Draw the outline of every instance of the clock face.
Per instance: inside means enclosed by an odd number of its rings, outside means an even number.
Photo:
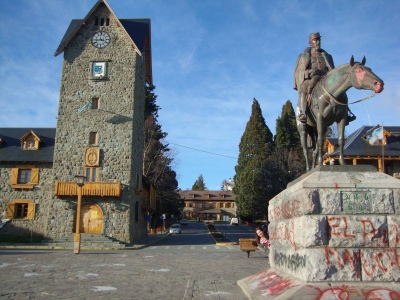
[[[105,48],[110,42],[110,37],[108,33],[103,31],[99,31],[94,34],[92,38],[92,45],[98,48]]]

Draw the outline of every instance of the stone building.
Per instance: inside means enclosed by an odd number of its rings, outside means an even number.
[[[60,94],[56,129],[24,128],[1,128],[0,133],[0,201],[0,213],[3,212],[3,219],[11,219],[0,232],[19,234],[30,232],[48,238],[72,236],[76,222],[77,186],[74,176],[85,175],[85,184],[82,191],[81,232],[108,236],[129,243],[142,237],[146,232],[142,215],[155,208],[149,204],[156,202],[148,200],[142,211],[142,195],[155,195],[146,184],[146,193],[143,193],[142,163],[145,87],[152,84],[151,47],[151,28],[149,19],[118,19],[105,0],[99,0],[84,18],[72,20],[54,55],[63,54]]]
[[[192,219],[199,218],[202,220],[223,220],[223,216],[227,216],[230,218],[236,216],[235,195],[232,191],[212,191],[208,190],[204,191],[196,191],[186,190],[178,192],[183,205],[182,216],[184,218]]]

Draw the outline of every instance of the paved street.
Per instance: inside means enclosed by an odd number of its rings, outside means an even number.
[[[247,299],[240,289],[236,284],[237,280],[244,278],[268,268],[268,259],[265,254],[259,251],[251,253],[250,259],[245,252],[240,251],[238,245],[228,246],[216,246],[209,242],[203,235],[201,230],[197,232],[202,243],[188,243],[188,236],[192,236],[192,241],[196,241],[196,230],[197,226],[189,224],[188,228],[184,228],[182,235],[164,236],[158,241],[140,250],[99,251],[83,250],[81,254],[75,255],[72,250],[24,250],[4,249],[0,250],[0,276],[1,284],[0,299],[231,299]],[[186,242],[179,244],[179,240]]]

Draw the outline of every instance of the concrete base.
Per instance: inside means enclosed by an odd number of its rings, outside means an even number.
[[[352,282],[305,282],[283,273],[274,269],[269,269],[239,280],[237,283],[248,298],[253,300],[262,299],[289,300],[326,300],[330,299],[351,300],[364,300],[368,299],[381,300],[396,300],[400,299],[400,283],[370,282],[364,282],[360,283]]]

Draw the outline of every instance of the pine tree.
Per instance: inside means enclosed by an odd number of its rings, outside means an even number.
[[[169,147],[164,140],[168,133],[163,132],[162,128],[157,119],[159,106],[155,105],[157,96],[154,93],[155,86],[147,86],[146,89],[144,133],[143,158],[143,174],[152,184],[156,188],[157,194],[157,210],[156,214],[165,213],[177,213],[179,197],[177,193],[178,184],[175,171],[172,170],[172,163],[174,159],[173,151]],[[152,219],[158,220],[157,215]]]
[[[268,181],[268,174],[267,166],[268,158],[273,150],[273,136],[270,130],[266,124],[258,101],[254,97],[252,107],[252,112],[241,139],[239,146],[239,153],[238,162],[235,168],[236,173],[234,178],[235,186],[233,190],[236,196],[236,210],[242,219],[253,220],[259,217],[264,217],[267,213],[267,203],[269,199],[269,190],[271,187]]]
[[[192,187],[192,190],[200,191],[204,191],[207,190],[204,180],[203,176],[201,173],[198,178],[195,182]]]
[[[299,145],[300,141],[299,133],[298,133],[295,115],[291,101],[288,99],[282,109],[281,117],[277,119],[276,124],[276,131],[275,144],[277,147],[284,146],[295,145]]]
[[[288,100],[282,108],[281,116],[276,121],[276,130],[275,143],[276,147],[273,154],[272,154],[268,163],[268,170],[271,175],[272,187],[271,194],[276,195],[286,188],[287,184],[292,181],[303,173],[305,161],[300,144],[299,134],[297,128],[295,114],[291,102]]]

